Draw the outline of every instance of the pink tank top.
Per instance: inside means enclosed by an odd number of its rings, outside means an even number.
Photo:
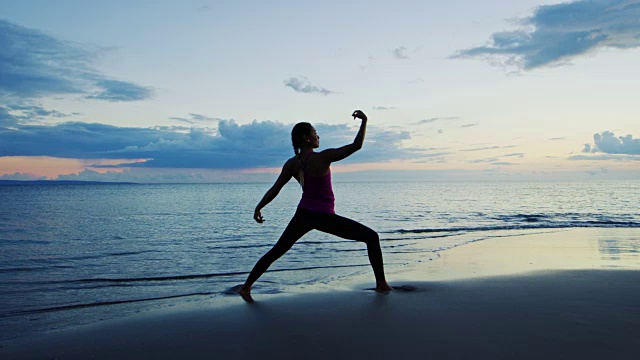
[[[332,189],[331,178],[331,174],[330,170],[326,175],[320,176],[309,176],[303,166],[304,179],[303,194],[297,208],[302,208],[308,210],[329,213],[335,213],[334,207],[335,199]]]

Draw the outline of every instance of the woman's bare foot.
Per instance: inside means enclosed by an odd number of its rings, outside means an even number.
[[[387,293],[394,290],[388,283],[384,282],[385,283],[378,284],[376,287],[375,291],[381,293]]]
[[[244,300],[249,303],[253,303],[254,301],[251,296],[250,290],[251,292],[251,287],[249,286],[243,285],[237,292],[242,298]]]

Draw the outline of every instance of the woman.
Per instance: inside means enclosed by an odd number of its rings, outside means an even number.
[[[313,150],[319,147],[319,137],[313,127],[308,123],[297,123],[292,130],[292,144],[296,155],[287,161],[274,185],[268,190],[255,209],[254,218],[258,223],[264,222],[260,210],[274,199],[285,184],[293,177],[302,185],[303,193],[297,211],[278,241],[256,264],[243,285],[239,288],[238,293],[246,300],[250,300],[251,286],[268,268],[271,264],[288,251],[298,239],[311,230],[315,229],[347,239],[365,242],[368,250],[368,255],[376,280],[376,291],[385,293],[394,289],[386,283],[383,267],[383,261],[378,234],[371,229],[357,222],[335,214],[334,209],[334,197],[331,185],[330,164],[345,158],[362,148],[366,130],[367,118],[363,111],[357,110],[351,116],[361,119],[361,126],[353,143],[339,148],[329,149],[319,152]]]

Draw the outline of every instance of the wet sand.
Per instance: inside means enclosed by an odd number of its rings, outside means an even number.
[[[420,264],[405,272],[389,276],[390,284],[402,288],[387,295],[365,290],[373,284],[362,283],[336,290],[288,295],[256,295],[254,304],[246,304],[238,297],[226,297],[214,305],[146,315],[98,324],[7,343],[0,350],[2,359],[172,359],[179,358],[198,359],[211,358],[340,359],[425,358],[448,359],[635,359],[640,357],[640,260],[637,249],[640,236],[637,230],[588,229],[492,239],[471,244],[443,252],[440,259]]]

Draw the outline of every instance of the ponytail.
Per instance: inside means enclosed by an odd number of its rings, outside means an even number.
[[[302,188],[304,188],[304,179],[303,164],[300,155],[300,148],[299,148],[294,145],[294,152],[298,161],[299,170],[298,173],[299,182]]]
[[[305,122],[300,122],[295,125],[292,130],[291,136],[293,149],[296,156],[298,160],[299,166],[299,181],[302,187],[304,187],[304,176],[303,167],[304,165],[300,156],[300,152],[304,143],[304,137],[310,135],[313,129],[312,124]]]

